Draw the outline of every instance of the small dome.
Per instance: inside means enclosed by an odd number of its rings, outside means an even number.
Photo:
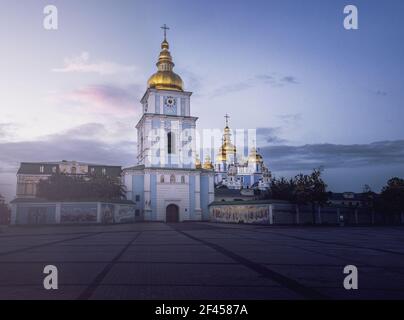
[[[250,155],[249,153],[248,161],[251,162],[263,163],[263,158],[257,151],[255,147],[254,146],[251,150]]]
[[[227,161],[227,157],[226,153],[222,147],[219,150],[219,152],[217,156],[217,162],[225,162]]]
[[[201,169],[202,167],[201,162],[198,155],[197,154],[195,161],[195,165],[196,169]]]
[[[214,168],[214,167],[209,156],[208,155],[205,157],[205,161],[203,165],[203,169],[208,170],[213,170]]]

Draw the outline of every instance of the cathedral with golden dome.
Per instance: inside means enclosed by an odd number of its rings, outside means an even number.
[[[141,100],[142,114],[136,126],[137,132],[137,164],[123,170],[123,180],[126,190],[126,198],[134,202],[138,213],[147,221],[163,221],[168,222],[209,220],[209,206],[215,199],[215,188],[227,187],[229,189],[265,189],[269,187],[269,170],[265,167],[262,157],[255,148],[251,149],[249,156],[245,159],[239,154],[236,147],[232,142],[232,133],[227,116],[221,146],[216,157],[207,151],[202,160],[198,158],[196,126],[198,118],[191,114],[191,92],[185,90],[183,81],[179,75],[174,72],[174,64],[166,34],[167,28],[164,24],[164,36],[156,65],[158,70],[148,79],[146,91]]]
[[[236,147],[232,142],[231,135],[231,130],[229,126],[229,116],[226,114],[226,125],[223,132],[222,144],[217,154],[214,167],[215,171],[215,184],[217,188],[226,187],[229,189],[258,189],[262,191],[269,190],[271,174],[264,162],[263,158],[259,153],[256,147],[252,147],[249,153],[248,157],[243,157],[242,152],[238,153]]]
[[[123,180],[126,190],[126,198],[134,202],[136,206],[136,211],[147,221],[163,221],[168,222],[209,220],[209,204],[214,201],[214,168],[209,156],[201,163],[196,160],[196,125],[198,118],[191,114],[191,100],[192,92],[186,91],[181,77],[173,71],[174,64],[166,34],[167,28],[164,24],[164,39],[161,44],[161,48],[157,63],[157,71],[148,79],[146,91],[141,100],[142,114],[136,126],[137,132],[137,164],[123,170]]]

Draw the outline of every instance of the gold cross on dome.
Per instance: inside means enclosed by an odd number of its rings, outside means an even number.
[[[230,116],[227,114],[224,116],[226,120],[226,126],[228,126],[228,124]]]
[[[171,29],[165,24],[160,28],[164,30],[164,40],[166,40],[166,34],[167,30]]]

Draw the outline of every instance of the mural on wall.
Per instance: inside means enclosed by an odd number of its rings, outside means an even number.
[[[218,222],[241,223],[246,223],[265,224],[269,223],[269,205],[225,205],[223,206],[213,206],[210,208],[211,220]]]
[[[112,204],[102,204],[101,209],[101,217],[102,217],[101,221],[105,224],[114,223],[114,205]]]
[[[114,217],[115,223],[123,223],[134,222],[135,220],[135,208],[132,206],[120,206],[116,213],[115,211],[115,219]]]
[[[97,223],[97,207],[90,205],[81,205],[63,205],[61,209],[61,223]]]

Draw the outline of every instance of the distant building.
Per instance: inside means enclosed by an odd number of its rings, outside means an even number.
[[[54,174],[59,173],[76,176],[107,176],[115,178],[119,180],[121,176],[121,167],[119,166],[102,165],[98,164],[92,164],[74,161],[68,161],[64,160],[59,162],[39,162],[31,163],[25,162],[21,163],[20,167],[17,173],[17,190],[16,192],[17,198],[36,198],[38,194],[38,188],[37,190],[38,183],[42,180],[47,179]]]
[[[367,204],[366,203],[363,193],[345,192],[341,193],[330,193],[329,199],[329,203],[334,206],[347,207],[362,207]]]

